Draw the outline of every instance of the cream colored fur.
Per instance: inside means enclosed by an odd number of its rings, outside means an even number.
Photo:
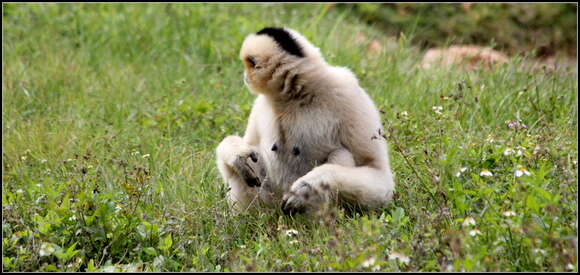
[[[285,52],[270,36],[251,34],[244,41],[239,55],[245,67],[244,78],[251,92],[257,94],[244,137],[228,136],[217,146],[217,164],[224,181],[230,188],[229,199],[236,209],[241,210],[263,204],[275,207],[282,207],[285,212],[315,212],[323,208],[326,204],[339,198],[366,208],[381,207],[391,200],[395,185],[389,162],[386,142],[381,135],[383,130],[378,110],[369,96],[359,85],[357,79],[351,71],[346,68],[332,66],[326,63],[318,50],[300,34],[290,29],[286,29],[299,44],[306,57],[298,57]],[[260,186],[250,187],[247,182],[259,182]],[[250,160],[253,151],[257,161]]]

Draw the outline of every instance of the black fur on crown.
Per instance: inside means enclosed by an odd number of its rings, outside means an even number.
[[[285,30],[281,28],[266,27],[255,34],[259,35],[264,34],[269,36],[273,38],[280,47],[287,52],[293,55],[300,57],[304,57],[304,54],[301,48],[296,41],[290,34],[290,33]]]

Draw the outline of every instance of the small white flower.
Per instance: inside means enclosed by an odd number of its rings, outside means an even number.
[[[298,235],[298,231],[293,229],[288,229],[290,230],[285,230],[284,234],[285,233],[288,237],[290,237]]]
[[[471,236],[475,236],[483,234],[477,229],[473,229],[469,231],[469,235]]]
[[[504,151],[503,153],[506,157],[507,156],[514,154],[515,152],[511,147],[507,147]]]
[[[475,222],[474,218],[470,217],[466,217],[463,222],[462,224],[464,227],[471,226],[475,226],[476,224],[476,220]]]
[[[19,189],[15,191],[17,192],[15,193],[23,194],[24,192],[24,190],[20,189]]]
[[[464,168],[460,168],[459,170],[455,175],[456,177],[460,177],[463,172],[467,171],[467,167],[462,167]]]
[[[48,256],[55,252],[56,250],[54,246],[52,244],[48,243],[42,243],[39,253],[40,256]]]
[[[566,268],[569,270],[573,270],[574,269],[574,265],[572,263],[568,263],[570,264],[567,264]]]
[[[483,169],[480,173],[480,176],[486,176],[490,177],[493,176],[493,173],[487,169]]]
[[[297,240],[292,240],[288,243],[293,244],[297,244],[300,242]]]
[[[150,156],[150,154],[146,154],[141,157],[145,158],[149,158]]]
[[[490,143],[494,143],[495,141],[495,139],[490,135],[488,135],[488,138],[487,136],[486,141]]]
[[[375,261],[375,259],[376,258],[372,257],[368,259],[363,262],[362,265],[363,267],[367,268],[373,265],[374,265]]]
[[[403,117],[408,117],[408,112],[407,111],[403,111],[399,114]]]
[[[511,210],[509,210],[504,212],[503,211],[503,216],[508,217],[517,215],[515,214],[517,213]]]
[[[443,108],[442,106],[434,106],[432,107],[432,111],[433,111],[438,114],[441,115],[442,113],[440,112],[444,109]]]
[[[546,253],[546,251],[541,249],[536,248],[531,251],[536,254],[540,254],[545,255]]]
[[[371,270],[372,271],[379,271],[380,269],[380,265],[376,265],[372,267]]]
[[[403,254],[396,252],[391,252],[388,256],[389,260],[397,260],[403,263],[407,264],[410,262],[410,258],[407,256]]]
[[[522,167],[520,168],[515,171],[515,175],[516,177],[520,177],[525,175],[528,176],[532,174],[524,168]]]

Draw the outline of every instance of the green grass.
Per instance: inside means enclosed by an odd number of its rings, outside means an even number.
[[[319,4],[3,4],[2,121],[2,267],[4,271],[94,271],[98,270],[189,271],[556,271],[577,270],[577,74],[565,71],[524,70],[520,58],[494,71],[420,70],[420,53],[404,37],[392,45],[376,30],[355,18],[349,9],[335,9]],[[298,30],[318,46],[331,64],[347,66],[355,72],[363,86],[382,110],[397,185],[394,203],[377,211],[350,214],[338,208],[322,219],[289,218],[276,209],[251,212],[236,216],[229,213],[213,150],[226,135],[243,133],[253,98],[243,84],[238,51],[245,36],[269,25],[284,25]],[[366,45],[354,42],[356,32],[390,46],[386,52],[375,57],[366,55]],[[514,171],[523,166],[532,175],[515,178]],[[507,121],[521,121],[527,129],[508,128]],[[407,255],[409,262],[393,259],[394,252]],[[483,168],[492,171],[493,177],[479,176]],[[295,237],[285,234],[290,228],[299,231]],[[462,225],[471,216],[476,225]],[[515,154],[503,155],[509,146]],[[461,167],[468,169],[455,177]]]

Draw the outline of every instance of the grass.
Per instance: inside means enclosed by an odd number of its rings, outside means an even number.
[[[420,70],[420,53],[404,35],[394,44],[346,10],[318,4],[3,4],[2,121],[2,267],[4,271],[445,271],[577,271],[577,75],[562,69],[554,71],[524,69],[521,57],[495,70]],[[278,209],[255,211],[236,216],[229,213],[213,150],[226,135],[243,133],[253,97],[243,85],[238,50],[245,36],[271,24],[295,28],[320,47],[329,63],[351,68],[382,111],[397,186],[394,203],[376,211],[352,214],[338,207],[319,220],[283,216]],[[387,46],[387,51],[369,57],[365,44],[354,41],[358,32]],[[486,168],[494,175],[487,178],[479,173]],[[521,167],[531,175],[514,176]]]

